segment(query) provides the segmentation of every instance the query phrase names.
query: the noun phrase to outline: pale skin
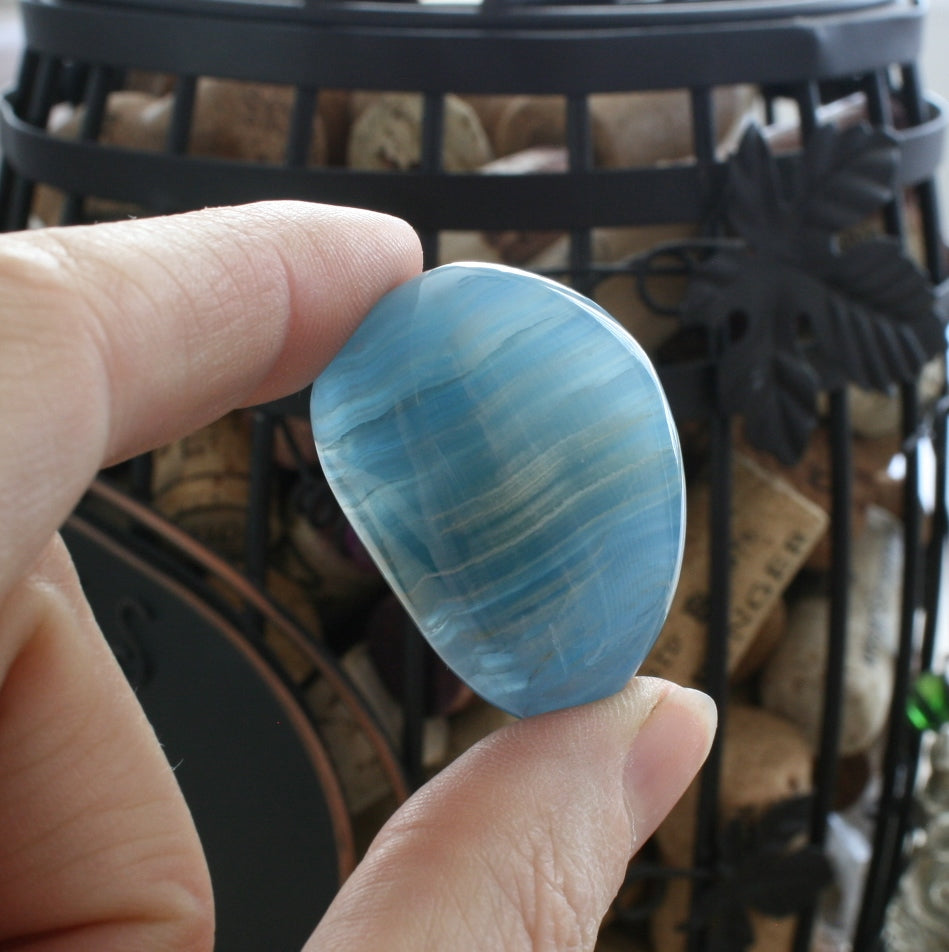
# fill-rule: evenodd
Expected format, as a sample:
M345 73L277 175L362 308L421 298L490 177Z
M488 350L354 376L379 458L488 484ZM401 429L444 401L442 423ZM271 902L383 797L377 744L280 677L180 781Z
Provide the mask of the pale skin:
M407 225L386 216L302 203L267 203L159 219L0 236L0 949L52 952L205 952L213 947L213 910L207 869L190 817L164 755L95 624L57 530L99 468L193 431L229 411L301 389L324 367L377 298L421 269L418 241ZM384 828L307 943L306 950L589 950L630 858L682 793L706 756L714 729L714 709L705 696L650 679L634 679L623 692L603 702L522 721L476 746L409 801Z

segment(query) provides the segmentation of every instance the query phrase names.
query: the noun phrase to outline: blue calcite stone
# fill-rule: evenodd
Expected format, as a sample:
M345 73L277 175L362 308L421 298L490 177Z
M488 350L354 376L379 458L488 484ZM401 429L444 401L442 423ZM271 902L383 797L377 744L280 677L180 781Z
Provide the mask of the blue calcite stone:
M347 517L424 635L449 666L481 696L521 717L597 699L621 689L647 655L667 614L680 567L684 532L684 488L679 444L667 403L650 363L638 344L595 303L552 281L499 265L459 264L440 267L402 285L380 301L312 387L313 432L325 474Z

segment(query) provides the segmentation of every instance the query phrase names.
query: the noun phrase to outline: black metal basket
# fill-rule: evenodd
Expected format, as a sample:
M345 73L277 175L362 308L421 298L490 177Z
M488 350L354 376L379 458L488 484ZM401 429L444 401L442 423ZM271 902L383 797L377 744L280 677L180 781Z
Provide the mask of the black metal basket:
M592 295L611 277L627 276L648 309L664 315L676 332L655 357L686 444L699 446L709 474L707 652L703 681L728 723L734 422L755 420L751 440L787 463L798 457L816 421L816 390L825 391L830 453L830 612L825 700L814 780L804 825L815 854L823 850L840 767L839 742L853 539L854 468L847 383L896 388L901 396L903 547L893 700L884 739L871 859L852 941L857 952L878 948L884 910L901 870L920 741L904 724L903 708L914 674L933 665L946 520L945 405L920 399L914 373L941 339L944 261L934 183L945 121L940 104L925 94L917 67L925 10L900 0L695 0L691 2L415 4L405 2L188 0L22 0L26 47L18 82L0 106L0 228L26 228L39 186L59 190L58 219L63 225L89 220L109 208L161 213L268 198L296 198L372 208L405 217L421 234L429 266L443 258L446 236L460 232L557 232L567 236L565 256L544 269ZM750 250L767 226L785 227L778 212L742 231L741 215L757 198L796 194L829 151L843 159L835 187L857 189L856 211L869 212L868 190L876 196L879 230L893 238L884 263L909 284L921 311L899 324L897 345L878 317L893 302L860 301L872 314L840 324L839 364L833 364L812 314L794 313L789 341L756 349L747 324L755 303L716 300L711 319L699 305L723 268ZM448 169L444 160L449 96L554 96L563 140L563 166L508 175ZM411 167L372 171L312 160L315 122L328 91L409 91L420 95L420 132ZM275 151L259 160L199 153L193 135L200 83L208 78L281 86L288 95L287 121ZM716 813L723 752L718 742L701 777L693 864L676 872L646 867L647 877L687 876L694 884L687 942L690 950L748 947L745 935L725 937L709 903L732 909L734 862ZM605 161L597 144L594 96L669 92L680 94L688 146L669 161ZM255 410L252 488L244 570L262 584L267 564L267 513L275 428L304 405L298 398ZM103 133L110 96L144 75L167 90L169 113L159 146L111 143ZM717 97L741 87L760 105L759 129L789 117L791 142L752 133L723 155L726 131ZM597 250L598 229L685 227L678 238L605 262ZM404 754L409 771L418 777L419 691L407 688ZM818 897L806 893L797 906L796 950L808 949ZM923 448L935 447L927 542L920 488ZM70 138L52 133L49 118L65 103L82 106ZM670 304L660 301L653 282L682 278L694 289ZM826 214L823 232L846 232L855 212ZM863 329L873 341L854 356L845 331ZM808 247L796 247L794 265L807 272ZM912 255L922 273L910 279L903 262ZM841 107L861 124L833 123ZM768 283L749 279L743 287L765 294ZM147 495L147 471L141 469L137 489ZM796 386L808 392L795 404Z

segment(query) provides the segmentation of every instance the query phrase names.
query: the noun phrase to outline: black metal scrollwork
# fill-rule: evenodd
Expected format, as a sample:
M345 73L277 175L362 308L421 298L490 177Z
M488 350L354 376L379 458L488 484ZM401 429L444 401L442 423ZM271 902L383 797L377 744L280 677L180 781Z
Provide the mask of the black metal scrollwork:
M811 808L811 797L803 796L780 802L756 819L738 815L721 832L719 875L713 885L701 895L695 907L690 925L705 931L708 937L707 952L737 952L750 948L756 937L749 917L749 910L753 909L768 916L779 918L796 914L814 903L821 892L831 882L832 872L828 859L818 846L798 844L805 832Z
M741 240L726 242L693 267L680 313L685 326L705 326L718 343L718 398L723 411L743 415L748 441L789 464L798 459L818 421L818 394L847 383L882 391L915 378L926 361L945 348L945 331L931 283L892 236L877 234L846 240L894 198L899 149L890 135L863 125L840 130L829 125L818 127L794 161L777 161L758 127L749 128L728 164L722 215L725 231Z

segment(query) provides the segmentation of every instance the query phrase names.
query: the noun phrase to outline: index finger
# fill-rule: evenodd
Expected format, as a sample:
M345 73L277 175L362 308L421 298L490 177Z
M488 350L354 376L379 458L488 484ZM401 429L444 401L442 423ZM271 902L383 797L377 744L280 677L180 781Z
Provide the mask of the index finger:
M371 212L293 202L277 202L81 228L51 229L0 236L0 525L0 597L14 578L30 564L102 466L170 440L211 421L234 407L265 401L301 388L319 373L379 296L420 270L418 239L404 222Z

